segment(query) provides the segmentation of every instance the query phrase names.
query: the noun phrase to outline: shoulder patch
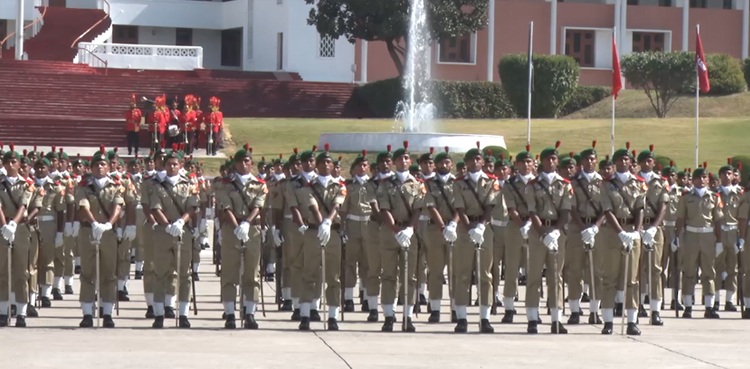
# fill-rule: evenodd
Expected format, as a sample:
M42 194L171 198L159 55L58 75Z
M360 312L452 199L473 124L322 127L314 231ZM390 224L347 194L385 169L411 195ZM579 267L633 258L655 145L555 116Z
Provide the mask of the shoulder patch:
M568 184L572 183L571 182L568 178L562 177L563 182L567 183Z
M646 182L645 179L638 175L633 176L635 177L637 181L644 182Z

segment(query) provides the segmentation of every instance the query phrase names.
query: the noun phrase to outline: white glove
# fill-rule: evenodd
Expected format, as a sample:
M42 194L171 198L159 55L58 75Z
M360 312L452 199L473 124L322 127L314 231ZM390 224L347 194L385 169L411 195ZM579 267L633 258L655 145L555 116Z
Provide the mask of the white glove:
M485 225L482 223L478 223L476 227L469 230L469 236L473 243L474 243L481 246L483 244L484 240Z
M204 236L203 236L199 238L199 245L208 245L208 237Z
M124 232L124 230L123 229L118 227L116 230L116 233L118 240L123 240Z
M641 240L641 237L640 232L636 231L632 231L634 232L629 232L629 233L631 240L635 241L636 240Z
M281 237L281 231L274 226L272 226L270 230L273 238L274 244L277 247L281 246L283 242L282 238Z
M76 221L72 223L72 232L71 236L74 237L78 237L80 230L80 222Z
M261 239L261 244L265 244L267 237L267 229L263 229L263 227L260 231Z
M655 237L657 232L657 228L656 227L652 227L642 232L642 238L643 244L648 245L653 245L655 241Z
M531 221L527 221L520 229L520 231L521 235L524 240L528 240L528 234L531 228Z
M65 237L69 237L73 236L73 223L71 222L66 222L64 228L64 235Z
M561 234L559 230L555 229L544 236L542 239L543 244L551 251L555 251L559 248L558 241Z
M180 218L171 224L166 227L165 231L172 236L176 238L181 236L183 233L183 228L185 224L184 220Z
M124 239L127 240L131 241L135 240L136 236L136 226L134 225L127 225L124 230Z
M202 218L199 223L199 231L202 232L206 232L207 228L207 220L204 218Z
M743 251L745 242L745 240L741 238L739 238L735 246L735 254L737 254L742 251Z
M457 226L456 222L452 221L450 221L445 227L443 231L443 235L446 241L450 243L451 242L455 242L457 239Z
M680 245L679 238L677 238L677 237L673 239L670 246L672 251L675 252L679 249Z
M303 225L298 228L298 232L299 232L304 235L306 231L308 228L308 226L307 225Z
M250 224L248 222L244 221L240 223L240 224L234 231L235 236L241 241L246 243L249 239Z
M99 241L105 232L106 232L112 229L112 224L108 222L103 223L95 222L92 225L92 236L94 240Z
M721 242L716 242L715 246L716 256L719 256L723 251L723 243Z
M57 232L55 236L55 247L58 248L63 246L63 232Z
M317 236L321 243L321 245L325 246L330 240L331 234L331 228L332 222L328 219L324 219L322 223L320 225L318 229L318 233Z
M412 237L414 232L412 227L408 227L403 230L399 232L395 235L397 241L400 245L402 247L408 249L410 245L411 241L411 237Z
M627 232L623 231L619 233L618 234L618 238L619 237L623 245L623 249L628 253L631 249L632 251L633 243L634 239L633 238L632 232Z
M2 227L2 234L3 238L7 240L10 244L14 239L17 226L16 222L11 220L6 225Z
M588 228L581 231L581 235L582 239L584 245L587 245L593 247L594 243L594 237L591 233Z

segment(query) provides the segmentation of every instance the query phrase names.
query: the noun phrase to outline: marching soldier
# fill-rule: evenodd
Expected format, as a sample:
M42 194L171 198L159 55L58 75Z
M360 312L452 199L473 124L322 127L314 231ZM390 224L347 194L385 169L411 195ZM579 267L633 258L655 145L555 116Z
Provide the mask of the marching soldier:
M329 315L328 320L328 330L338 330L337 316L339 312L341 284L340 280L341 246L340 225L341 221L338 212L348 193L344 183L334 181L331 175L332 162L327 143L325 150L314 157L314 150L304 152L299 156L303 166L302 175L295 180L289 206L295 220L299 227L298 231L303 234L302 257L304 261L301 273L302 285L300 300L301 305L299 330L308 330L313 310L319 306L319 299L322 282ZM325 257L325 269L321 278L321 257ZM318 174L311 170L313 163L318 170Z
M669 202L669 186L667 180L655 171L655 161L654 146L650 145L648 150L641 151L637 158L640 169L639 177L643 179L648 187L644 199L645 205L643 210L642 233L642 245L645 252L641 254L640 263L642 267L640 274L640 297L639 316L648 317L642 305L648 294L651 314L651 325L659 326L663 325L660 315L662 297L662 266L661 262L664 246L664 234L662 223L666 215ZM649 281L654 284L648 286Z
M288 269L290 294L292 302L292 321L300 321L300 299L303 287L301 276L303 264L302 251L304 239L299 229L299 219L294 219L289 204L295 201L294 187L301 180L307 181L315 173L308 161L304 163L305 172L301 171L304 167L296 147L293 154L284 165L285 171L288 171L286 181L281 184L279 190L283 192L283 221L281 229L283 242L282 259L286 260L284 267ZM314 321L321 320L316 308L310 310L310 318Z
M739 208L744 192L742 188L732 184L734 173L734 168L731 162L731 158L728 158L728 163L719 169L720 186L718 192L724 206L721 224L721 237L719 241L721 248L717 245L715 266L716 270L716 277L715 281L716 291L713 309L718 310L720 301L720 289L726 289L725 311L738 311L733 303L737 290L737 255L739 251L737 247L738 237L738 224Z
M423 208L420 217L420 223L417 231L419 235L418 239L418 262L417 271L418 293L419 302L415 306L415 310L418 314L421 310L420 305L428 305L427 299L425 295L428 284L426 246L424 242L426 238L425 234L428 225L431 219L426 209ZM426 183L430 179L434 178L436 174L435 169L436 165L434 161L434 148L431 147L428 153L422 154L418 159L419 173L415 176ZM439 275L442 282L443 270L432 272ZM430 311L430 305L427 310ZM443 289L441 284L440 289Z
M149 162L153 163L153 170L147 171L140 189L140 209L146 222L142 228L143 249L143 286L145 301L147 305L147 310L145 316L146 319L155 319L154 306L154 297L156 278L154 267L155 247L156 247L155 238L156 229L158 224L151 210L150 202L152 189L167 175L164 169L164 158L167 152L158 148ZM174 318L174 310L163 313L169 318ZM171 301L165 301L166 303L171 304Z
M683 188L677 182L678 173L674 163L670 161L670 165L662 169L661 176L666 178L669 188L668 194L669 196L669 201L666 213L663 221L664 227L664 243L671 242L675 237L675 228L677 216L677 207L679 200L683 193ZM678 263L672 259L674 255L670 246L663 249L662 270L669 269L670 272L667 280L671 282L670 288L673 288L673 293L670 310L676 309L681 310L680 297L674 294L677 281L672 276L675 268L679 269Z
M179 174L182 165L183 153L174 147L164 158L165 175L156 182L151 184L149 205L152 214L158 225L154 228L153 238L154 248L154 269L155 273L154 290L154 309L155 319L152 328L163 328L164 318L169 307L164 304L176 296L179 310L179 328L191 328L187 315L189 308L189 294L190 288L189 277L190 259L193 233L185 228L195 215L199 206L199 189L186 177Z
M502 193L507 181L511 176L511 162L502 155L494 162L494 174L501 189L501 193L497 195L496 205L492 208L491 221L493 232L493 265L492 269L493 281L493 294L492 315L497 314L496 308L504 306L501 297L501 292L499 288L501 278L503 274L503 263L505 260L505 252L507 243L509 218L507 204ZM506 279L506 284L511 283ZM515 300L515 295L511 297Z
M619 280L626 280L624 304L627 311L627 335L641 335L637 326L638 294L637 286L638 270L638 263L640 256L641 237L638 231L641 227L647 186L643 179L630 173L633 157L628 148L616 150L612 157L616 171L602 184L602 209L606 216L607 226L602 229L603 248L602 253L602 312L604 323L602 334L613 334L614 309Z
M20 162L22 157L11 144L8 151L4 152L2 159L5 174L0 176L0 224L2 224L1 233L6 243L0 253L0 327L9 326L9 305L11 300L15 301L16 307L16 327L26 327L27 308L29 301L28 265L30 264L29 253L31 247L30 240L30 230L26 221L32 195L35 191L34 181L23 177L19 174ZM10 283L11 291L7 290ZM11 270L7 270L10 265Z
M239 312L243 318L245 329L257 329L258 325L254 316L256 307L260 297L260 279L262 210L265 204L268 187L263 180L253 176L252 149L247 145L242 149L236 152L233 158L234 174L224 179L221 189L216 193L217 215L221 217L222 247L221 300L224 306L225 320L225 328L230 329L236 328L234 313L234 302L237 296L235 285L240 285L240 297L244 311Z
M84 318L79 325L82 329L93 327L94 302L97 293L102 302L101 308L104 328L114 328L115 324L112 318L112 313L117 291L116 278L117 236L113 228L117 224L124 205L125 188L109 176L110 166L110 154L106 152L103 146L93 156L91 162L91 175L81 181L76 190L77 219L81 225L79 242L81 259L81 283L80 300ZM94 290L98 283L99 291ZM95 281L98 275L100 281Z
M405 285L407 297L403 307L406 318L401 329L408 332L415 332L416 330L412 322L412 315L417 293L416 278L418 259L418 250L416 237L414 231L419 221L420 210L426 190L423 183L408 172L412 160L408 151L408 141L404 141L404 147L395 151L392 159L397 171L388 177L383 177L382 169L380 183L377 193L378 202L382 224L380 230L382 275L382 292L381 301L383 308L385 320L381 330L385 332L392 332L395 321L394 303L396 302L397 282L405 273L408 280L400 282ZM466 296L467 304L470 296Z
M210 102L209 107L211 111L208 116L207 134L208 138L207 145L207 155L216 156L222 139L221 134L223 127L223 114L220 110L220 99L214 96L210 98Z
M697 281L697 273L699 266L701 270L701 280L705 309L704 318L718 319L719 315L713 308L715 292L715 276L714 261L716 257L716 251L721 242L721 223L724 205L720 194L708 190L708 173L705 162L703 166L695 169L692 175L693 189L688 193L683 195L678 203L677 220L675 231L676 236L671 243L671 247L674 252L682 248L681 262L682 282L682 294L684 307L683 318L692 318L693 295Z
M551 334L566 334L567 332L560 321L562 313L563 293L562 269L564 265L566 237L564 228L569 220L572 203L573 190L568 180L556 173L559 155L557 150L560 145L559 140L553 148L545 148L540 154L541 163L538 176L526 188L524 196L529 208L529 215L531 222L529 233L526 303L528 323L527 332L533 334L538 333L537 327L539 316L538 309L542 284L542 270L547 265L548 297L551 319Z
M132 254L134 255L135 265L135 279L140 281L143 277L144 263L144 250L143 237L145 218L143 210L141 189L145 178L141 172L141 162L137 155L129 161L126 177L133 187L131 191L133 197L135 224L130 226L126 226L125 232L130 238L133 237L131 241Z
M283 160L283 154L280 154L278 159L273 159L272 164L274 169L267 182L269 193L267 196L267 204L268 208L267 221L269 225L268 235L269 241L274 246L272 252L277 255L276 249L281 247L280 252L281 258L277 262L275 278L280 278L281 284L281 289L280 293L281 303L280 311L293 311L291 291L291 277L289 273L290 269L287 265L289 258L284 258L286 248L283 247L284 241L282 234L284 215L290 210L285 210L284 203L284 187L287 181L287 177L284 168L289 168Z
M738 211L738 221L739 235L736 246L739 253L738 257L741 261L740 273L738 278L741 278L742 284L741 296L745 307L741 314L742 319L750 319L750 272L747 270L750 265L750 253L743 249L750 237L750 226L748 228L750 216L750 191L744 191Z

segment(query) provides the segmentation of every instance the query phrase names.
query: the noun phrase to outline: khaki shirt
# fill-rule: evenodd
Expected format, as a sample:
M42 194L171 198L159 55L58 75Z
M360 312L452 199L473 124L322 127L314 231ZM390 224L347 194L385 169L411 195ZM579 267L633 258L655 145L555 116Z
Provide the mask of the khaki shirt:
M663 203L669 203L669 186L666 179L658 175L654 175L651 180L647 183L648 189L646 192L644 200L645 202L643 218L654 218L657 216L657 212Z
M121 206L125 204L124 197L126 190L121 184L117 183L110 178L108 180L102 188L99 188L93 176L89 176L86 178L82 179L76 190L75 198L75 202L78 208L89 209L94 217L95 221L101 223L108 222L110 217L113 213L115 206Z
M151 187L149 205L151 210L162 210L165 216L170 223L175 221L191 209L199 207L199 191L196 185L192 183L186 176L181 176L173 187L166 177L164 181L152 180Z
M570 181L558 175L557 174L550 184L544 177L540 176L529 182L530 186L527 186L524 196L530 212L534 213L542 220L559 220L562 211L570 211L572 207L573 190Z
M590 182L583 173L580 173L570 182L573 189L574 197L573 205L581 218L590 218L591 222L595 222L599 216L603 213L602 198L602 184L604 181L601 176L594 172Z
M376 189L372 182L368 181L361 183L356 179L351 179L346 181L346 189L347 195L341 207L341 212L357 216L364 216L368 217L372 215L372 203L377 202L376 193Z
M500 192L500 186L495 177L491 177L482 171L476 184L470 177L468 173L454 182L455 206L456 209L464 209L465 214L469 217L480 217L484 215L485 209L496 205L497 201L497 197Z
M125 189L125 193L124 198L126 204L135 203L138 199L139 195L137 189L134 185L132 180L128 174L123 176L119 175L112 176L112 179L116 182L120 182Z
M683 194L683 189L676 185L669 188L668 192L669 200L666 213L664 219L665 222L675 222L677 218L677 206L679 201Z
M288 213L288 209L285 209L284 202L284 190L286 185L288 181L286 177L280 180L275 179L273 176L267 183L269 191L268 196L268 204L271 210L276 211L282 211L285 215Z
M624 184L618 177L617 174L613 174L610 178L602 183L602 211L605 212L611 211L618 220L627 220L634 221L634 217L636 212L643 209L645 205L645 195L648 188L645 182L634 175L631 174Z
M24 178L19 175L18 179L15 184L11 184L5 175L0 175L0 204L6 218L10 219L14 218L18 210L17 206L19 207L26 206L28 210L32 196L36 190L33 180Z
M307 224L317 224L318 220L314 217L310 207L313 206L317 207L322 217L326 218L336 205L341 206L344 202L347 195L347 189L343 181L331 180L325 187L320 181L318 176L312 176L310 181L308 181L301 175L291 181L289 188L293 193L288 197L289 201L288 205L290 209L294 207L298 208L303 218ZM337 214L333 221L334 225L341 222L340 216Z
M707 189L701 198L694 190L682 196L678 204L677 217L685 220L685 225L687 226L703 228L708 227L713 227L715 222L720 222L723 215L722 212L723 204L719 195Z
M40 208L40 215L55 215L59 212L64 212L66 209L66 187L60 182L45 178L44 182L41 186L37 186L32 196L30 208Z
M135 175L129 173L125 175L132 188L130 191L135 203L141 203L142 195L141 188L143 184L144 180L144 176L142 175L135 176Z
M446 222L452 219L454 214L456 198L455 189L456 178L451 175L447 177L447 181L443 182L438 175L426 181L425 184L427 191L424 197L424 208L426 209L432 207L438 211L443 221Z
M388 210L392 215L394 222L411 222L410 218L413 213L419 212L423 205L426 188L422 182L411 175L407 176L404 182L401 182L396 172L389 177L381 179L376 194L379 206L381 210Z
M518 212L519 216L524 218L529 216L529 210L524 195L526 189L532 185L530 180L525 185L519 174L508 179L502 189L502 196L508 210L509 209L514 209Z
M740 219L744 221L747 221L750 217L750 190L749 192L745 192L742 197L741 200L738 211L738 219Z
M508 207L503 195L503 187L507 185L507 180L503 181L497 180L498 185L500 188L500 190L496 197L496 203L493 209L491 214L492 220L499 221L509 221L509 216Z
M262 209L265 205L268 188L265 181L252 177L243 185L241 180L237 174L232 177L226 178L222 187L222 190L216 193L217 211L220 213L228 210L233 213L238 223L240 223L250 215L254 208Z
M744 190L738 186L731 186L728 194L726 194L720 189L718 193L721 197L724 207L722 211L723 217L721 225L736 225L738 221L739 216L740 204L744 195Z

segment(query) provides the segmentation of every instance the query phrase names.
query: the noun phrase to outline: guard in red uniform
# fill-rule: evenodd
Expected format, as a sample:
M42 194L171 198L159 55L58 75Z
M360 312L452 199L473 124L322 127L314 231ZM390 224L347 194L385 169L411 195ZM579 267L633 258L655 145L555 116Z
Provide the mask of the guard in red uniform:
M205 131L205 127L204 123L205 117L200 107L201 103L201 97L197 97L193 100L194 104L193 109L196 113L195 126L193 127L192 134L193 137L191 142L192 142L191 150L200 145L199 142L200 134Z
M221 133L223 130L223 113L219 111L220 107L220 99L214 96L210 98L210 105L209 105L211 112L208 118L208 135L207 154L214 156L216 156L219 145L221 141Z
M140 124L143 116L141 110L137 108L136 99L136 95L132 93L130 105L130 110L125 113L125 122L127 134L127 139L128 155L132 155L133 148L135 149L136 155L139 149L139 136Z
M158 96L154 99L155 110L151 113L149 120L149 131L152 136L152 145L154 150L158 147L165 148L166 144L164 138L169 118L169 112L166 106L166 99L164 95Z
M193 142L192 138L196 127L196 112L194 111L195 101L195 97L192 95L186 95L184 99L184 110L179 116L180 123L179 128L182 133L181 136L181 141L185 143L185 148L188 155L192 154L193 146Z

